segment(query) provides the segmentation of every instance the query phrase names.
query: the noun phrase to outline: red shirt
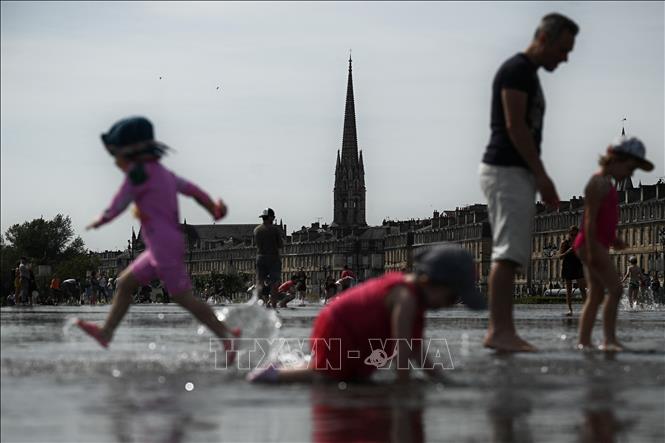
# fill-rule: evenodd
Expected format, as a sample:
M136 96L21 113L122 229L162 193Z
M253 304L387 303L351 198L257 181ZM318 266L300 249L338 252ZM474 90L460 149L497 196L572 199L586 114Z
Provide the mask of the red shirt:
M288 292L290 288L294 286L295 284L293 281L289 280L279 286L278 291L278 292L283 293Z
M340 278L351 277L355 279L356 279L356 275L350 270L343 270Z
M325 368L326 361L336 361L341 357L341 370L323 370L334 378L345 379L362 378L369 375L376 369L374 366L365 364L364 360L373 352L369 339L386 340L392 338L390 311L385 303L385 298L397 285L406 285L410 290L411 295L418 298L418 307L413 322L412 339L422 338L424 325L425 307L418 297L417 289L411 284L405 281L405 274L394 272L367 281L346 291L323 309L315 321L311 338L340 338L341 352L336 348L329 349L318 341L313 342L312 349L318 368ZM349 358L348 351L359 351L359 358Z

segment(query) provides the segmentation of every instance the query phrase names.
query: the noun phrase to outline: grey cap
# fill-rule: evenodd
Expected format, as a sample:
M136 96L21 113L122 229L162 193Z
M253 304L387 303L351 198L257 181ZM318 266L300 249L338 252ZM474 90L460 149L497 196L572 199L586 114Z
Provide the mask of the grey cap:
M456 295L470 308L476 310L487 309L487 302L476 286L475 281L476 276L473 258L469 252L460 247L448 245L438 245L418 252L415 257L414 270L416 274L424 274L434 283L449 285Z
M274 210L270 208L263 209L262 214L258 217L262 218L275 217L275 215Z
M610 147L611 151L624 154L634 158L640 162L639 168L648 172L654 169L654 164L646 159L646 150L644 145L640 140L635 137L629 137L622 135L613 141Z

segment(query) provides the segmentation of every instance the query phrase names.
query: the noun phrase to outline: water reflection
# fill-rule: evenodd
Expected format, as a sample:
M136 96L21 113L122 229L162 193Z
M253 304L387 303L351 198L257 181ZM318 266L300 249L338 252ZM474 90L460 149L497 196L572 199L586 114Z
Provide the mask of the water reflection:
M191 431L211 431L219 426L215 423L210 423L195 419L193 415L192 400L187 398L188 392L184 389L177 389L177 386L184 385L184 380L169 379L170 387L166 389L155 377L148 379L144 377L137 378L109 380L108 385L107 398L100 403L100 410L95 412L104 415L108 415L110 422L110 432L118 442L154 442L177 443L191 440Z
M313 428L312 441L317 442L394 442L399 443L424 442L423 424L424 386L412 383L404 386L358 385L341 386L313 386L311 397Z
M585 362L588 366L587 389L583 404L584 421L579 428L579 441L585 443L592 443L599 442L608 443L616 441L632 427L634 422L630 420L620 421L616 416L614 410L617 403L616 394L619 388L617 386L618 380L608 374L608 365L619 365L616 353L606 353L598 355L591 353L586 354Z

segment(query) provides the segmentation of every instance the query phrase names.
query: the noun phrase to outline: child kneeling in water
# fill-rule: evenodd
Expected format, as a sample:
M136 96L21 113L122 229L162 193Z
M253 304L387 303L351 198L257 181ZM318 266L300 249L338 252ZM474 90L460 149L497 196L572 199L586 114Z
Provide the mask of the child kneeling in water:
M212 215L216 221L226 216L227 208L221 200L215 202L203 191L192 183L176 175L160 164L159 159L170 148L154 140L152 124L144 117L131 117L118 122L101 138L108 152L114 157L116 165L126 174L125 180L108 208L100 217L89 225L88 229L97 228L111 221L125 210L131 202L135 203L142 228L142 236L147 248L122 273L118 279L113 304L103 327L77 318L75 324L92 337L103 347L107 347L133 299L132 294L139 288L158 278L162 280L175 301L190 312L220 338L227 338L240 335L238 330L231 331L216 316L213 310L204 302L193 296L191 282L183 260L185 249L184 238L179 222L177 194L181 193L192 197ZM229 341L224 340L225 347L230 345Z
M452 306L458 297L471 309L485 309L485 300L477 291L474 281L475 272L473 259L467 251L457 247L439 246L421 252L416 258L414 273L389 273L361 284L345 292L344 297L338 297L323 309L315 320L311 337L312 345L312 356L308 366L300 368L277 368L272 364L265 368L256 369L248 374L247 379L253 382L279 382L312 381L321 374L330 379L340 381L366 380L379 366L371 342L382 343L393 338L397 344L394 350L385 350L397 362L397 378L400 382L409 380L409 359L414 358L424 368L432 368L426 372L431 376L442 378L442 368L422 356L421 341L423 334L425 310ZM415 342L417 346L410 347Z
M616 323L618 304L623 291L619 274L609 253L610 246L618 250L626 248L626 244L616 236L616 230L619 219L619 208L616 184L632 175L637 167L650 172L654 165L645 158L645 146L636 138L629 138L622 136L609 146L606 153L599 161L600 170L591 177L585 189L585 201L583 225L574 242L574 249L582 261L588 286L588 295L582 311L580 319L578 348L582 350L591 348L591 336L599 305L604 302L603 315L604 342L599 346L602 351L619 351L623 348L616 338Z

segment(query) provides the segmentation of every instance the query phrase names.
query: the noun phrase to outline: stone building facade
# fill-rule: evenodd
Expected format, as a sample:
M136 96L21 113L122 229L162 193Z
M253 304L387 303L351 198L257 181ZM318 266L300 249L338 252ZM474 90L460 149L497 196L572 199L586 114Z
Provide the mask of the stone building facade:
M470 251L475 259L477 280L481 289L486 289L491 263L492 240L486 205L478 204L441 212L435 211L431 218L421 220L383 221L381 226L367 226L365 174L363 155L358 149L352 75L352 62L349 58L347 89L341 154L337 152L335 172L333 219L331 225L315 223L288 234L286 225L279 223L284 239L282 254L282 281L302 270L307 275L308 293L318 293L328 275L338 279L344 266L349 266L361 281L391 271L411 271L415 255L422 249L437 244L455 244ZM634 188L629 180L619 185L621 213L619 234L630 246L624 251L611 251L618 269L625 270L628 257L635 254L644 270L662 272L665 254L665 182ZM185 222L182 226L187 243L185 259L190 275L242 273L254 276L256 253L253 237L254 224L238 225L189 225ZM554 211L537 203L532 242L531 262L529 268L519 270L516 280L516 294L538 293L551 284L560 282L561 261L557 255L559 246L571 225L580 225L584 203L583 198L571 198ZM130 248L117 256L106 252L105 269L120 269L143 250L142 240L133 233Z

